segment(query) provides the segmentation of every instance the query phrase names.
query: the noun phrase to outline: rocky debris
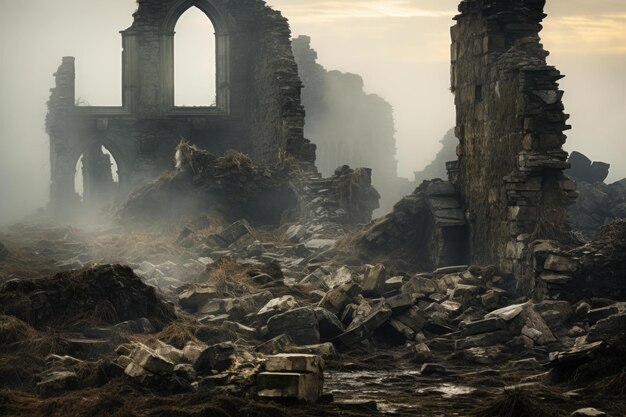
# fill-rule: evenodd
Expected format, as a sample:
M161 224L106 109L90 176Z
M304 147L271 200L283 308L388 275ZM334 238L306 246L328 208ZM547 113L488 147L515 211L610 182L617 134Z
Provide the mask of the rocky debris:
M570 207L569 212L570 219L575 229L583 234L585 238L592 239L601 227L614 220L626 218L626 179L610 184L604 182L609 173L610 165L602 162L592 162L583 154L576 152L572 152L568 161L572 165L567 173L576 183L579 196L576 202Z
M4 313L18 317L38 329L49 326L61 329L70 329L79 330L96 325L114 325L127 321L142 319L149 319L153 326L159 328L175 319L173 307L162 301L157 295L155 288L145 285L139 277L128 267L117 265L98 265L61 273L49 278L7 282L0 290L0 304Z
M374 301L371 305L368 301L364 300L359 307L353 320L344 333L336 337L332 342L341 347L345 347L353 345L372 336L377 329L387 322L392 313L390 308L382 300Z
M533 246L533 253L535 269L535 285L540 298L559 299L575 303L580 300L605 297L607 295L616 300L626 300L626 232L626 221L619 220L601 228L595 239L582 246L573 248L551 242L536 242Z
M215 241L215 243L223 248L227 248L236 243L245 236L249 239L256 240L256 238L253 230L246 220L240 220L223 229L220 233L209 236Z
M258 396L262 398L283 399L293 399L302 401L312 404L316 403L323 393L323 378L324 362L321 357L313 355L291 354L282 354L268 357L264 366L265 371L260 373L257 378Z
M347 250L356 250L360 257L366 259L375 259L383 255L391 261L415 264L423 270L432 270L438 267L465 264L465 245L467 241L465 216L455 191L450 183L441 180L425 181L414 192L397 203L391 213L371 223L340 242L340 248Z

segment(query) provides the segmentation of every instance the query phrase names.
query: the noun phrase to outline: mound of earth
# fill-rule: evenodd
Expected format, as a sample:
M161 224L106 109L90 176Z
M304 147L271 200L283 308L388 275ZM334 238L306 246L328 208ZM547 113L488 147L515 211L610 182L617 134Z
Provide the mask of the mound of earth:
M290 178L298 168L287 163L275 166L257 166L248 156L231 150L219 158L184 141L177 146L175 170L164 173L155 181L135 191L118 212L118 216L124 224L141 225L181 218L203 212L217 212L222 214L227 221L233 221L244 218L258 224L278 224L285 213L296 208L298 203L296 194L292 187Z
M175 319L173 307L162 301L157 295L155 288L145 285L130 267L118 265L100 265L86 267L82 269L60 273L52 277L29 280L15 280L7 282L0 290L0 303L2 313L16 317L37 329L52 328L63 330L74 330L78 331L90 326L102 326L113 325L126 321L148 318L157 327L161 327Z

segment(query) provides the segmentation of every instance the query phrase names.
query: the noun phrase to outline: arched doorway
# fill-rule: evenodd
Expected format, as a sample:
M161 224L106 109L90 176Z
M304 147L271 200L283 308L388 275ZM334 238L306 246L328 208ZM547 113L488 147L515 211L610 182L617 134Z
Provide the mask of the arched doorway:
M216 106L216 49L215 30L211 21L204 12L194 6L188 9L179 19L176 23L174 41L174 105L178 107L199 106L205 107Z
M120 183L118 163L113 155L105 146L99 145L94 145L87 149L78 159L75 170L74 185L75 192L80 198L84 206L96 208L100 208L114 203L120 193Z

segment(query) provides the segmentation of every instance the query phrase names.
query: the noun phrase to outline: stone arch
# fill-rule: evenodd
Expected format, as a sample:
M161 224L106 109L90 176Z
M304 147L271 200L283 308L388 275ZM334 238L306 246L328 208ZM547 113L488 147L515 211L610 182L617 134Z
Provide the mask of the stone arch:
M233 18L226 12L222 11L220 7L210 0L178 0L173 2L162 22L160 30L162 34L170 34L174 32L177 23L181 16L191 8L196 7L204 13L211 22L216 31L216 35L228 35L235 30L235 23Z
M223 10L217 2L210 0L178 0L172 3L161 23L160 30L162 42L161 61L166 75L163 79L164 83L163 88L165 99L170 109L175 109L174 88L174 38L176 25L180 18L192 7L196 7L205 14L212 24L215 30L215 58L216 72L215 76L216 84L216 109L225 114L230 113L231 45L231 36L236 30L235 21L228 12Z
M129 182L129 171L127 162L123 155L123 153L116 143L108 138L90 138L82 141L73 149L68 157L68 163L67 170L71 169L72 174L71 179L71 188L73 193L76 194L76 176L79 163L90 150L97 149L99 152L102 147L110 154L113 159L113 163L117 166L117 176L118 178L114 197L116 197L123 194L127 189Z

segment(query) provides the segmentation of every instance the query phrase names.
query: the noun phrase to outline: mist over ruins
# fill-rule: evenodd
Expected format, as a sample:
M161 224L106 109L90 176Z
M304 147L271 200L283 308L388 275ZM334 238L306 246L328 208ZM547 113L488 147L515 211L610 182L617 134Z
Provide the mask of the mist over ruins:
M597 149L567 139L586 110L608 115L626 106L624 78L566 83L576 98L570 111L564 86L567 78L554 63L565 48L544 48L544 25L556 43L578 26L585 28L596 53L578 52L599 75L609 56L625 64L626 5L579 0L453 0L455 11L410 1L318 2L284 4L285 10L261 0L134 0L131 26L121 29L120 103L101 105L82 96L81 55L56 57L54 75L46 73L47 61L25 52L46 24L23 22L24 16L44 16L45 4L25 3L28 13L0 1L1 26L24 25L33 34L17 43L2 42L2 83L9 105L3 111L0 234L0 416L231 416L467 416L492 417L625 416L626 408L626 178L618 181L625 150L617 122L595 120ZM359 25L352 26L353 51L338 45L347 29L338 22L346 17L374 22L415 17L444 19L450 29L425 38L387 38L381 22L379 35L389 49L408 44L433 42L432 50L449 57L448 86L439 89L455 119L447 125L432 94L435 78L396 79L411 60L386 63L381 51L358 38ZM22 112L10 83L26 83L29 76L49 80L44 120ZM371 68L335 68L321 57L378 55L387 73L372 84ZM9 128L22 122L43 127L47 140L23 161L26 140ZM37 201L35 164L46 168L46 203L39 210L23 201ZM316 35L293 31L320 23L337 37L337 44L318 42ZM384 85L419 85L420 95L399 101ZM442 136L413 139L407 126L420 124L441 130ZM588 92L609 81L614 93L599 102ZM94 9L80 17L94 24L109 21L106 12ZM103 83L111 77L104 57L93 67ZM72 14L73 0L58 0L54 13ZM51 38L72 29L61 25L47 33ZM33 178L20 178L21 165L28 166ZM34 162L36 152L44 153L49 165ZM621 39L615 44L600 44L598 39ZM434 41L445 31L445 45ZM609 164L595 155L612 156Z

